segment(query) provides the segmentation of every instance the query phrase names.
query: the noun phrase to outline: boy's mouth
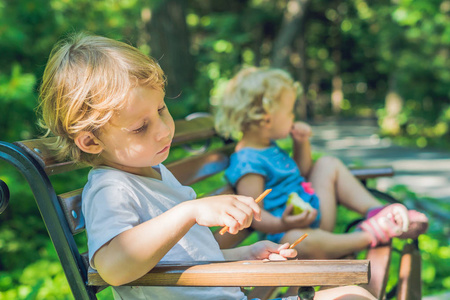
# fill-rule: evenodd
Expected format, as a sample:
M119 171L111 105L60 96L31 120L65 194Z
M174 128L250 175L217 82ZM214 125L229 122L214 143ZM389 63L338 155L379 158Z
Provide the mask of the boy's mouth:
M161 154L169 150L170 148L170 144L168 145L162 149L162 150L157 153L157 154Z

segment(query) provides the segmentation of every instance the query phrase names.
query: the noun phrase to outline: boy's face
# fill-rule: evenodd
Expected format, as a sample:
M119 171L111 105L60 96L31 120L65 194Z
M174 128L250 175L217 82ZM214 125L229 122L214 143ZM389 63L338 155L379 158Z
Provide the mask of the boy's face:
M271 115L271 125L270 132L271 139L281 139L287 137L293 125L294 121L294 107L296 100L297 96L294 89L288 88L284 88L281 93L278 101L277 106Z
M131 91L125 107L114 115L106 126L104 126L99 136L103 149L100 155L103 164L132 173L145 176L150 176L154 175L154 171L151 167L163 162L168 156L174 132L174 121L167 108L164 101L164 92L150 88L138 86Z

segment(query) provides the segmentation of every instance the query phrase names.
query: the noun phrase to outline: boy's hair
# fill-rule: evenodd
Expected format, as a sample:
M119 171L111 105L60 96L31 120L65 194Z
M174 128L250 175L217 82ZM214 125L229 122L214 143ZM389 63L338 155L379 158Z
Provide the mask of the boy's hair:
M72 158L74 161L94 164L97 156L83 152L74 144L74 138L82 131L89 131L95 135L109 121L116 111L121 109L125 105L127 96L132 88L139 86L146 86L157 89L164 90L166 80L163 72L157 62L142 53L137 49L125 43L98 36L92 36L80 33L62 40L56 44L52 50L44 72L42 84L40 90L40 106L42 113L39 125L47 131L46 136L51 133L57 137L56 142L52 145L57 151L58 159Z
M215 116L215 126L217 131L222 135L227 138L231 137L246 130L253 124L257 124L262 121L265 114L276 109L281 92L288 87L297 90L298 85L287 72L280 69L267 69L252 67L243 69L239 72L229 81L223 94L219 101Z

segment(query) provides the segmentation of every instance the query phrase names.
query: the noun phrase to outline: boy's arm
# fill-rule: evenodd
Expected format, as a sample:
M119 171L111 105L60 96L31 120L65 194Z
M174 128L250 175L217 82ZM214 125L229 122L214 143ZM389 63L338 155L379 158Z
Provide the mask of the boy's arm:
M243 246L241 247L234 248L228 249L221 249L222 252L224 256L225 260L231 261L238 260L245 260L254 259L252 258L251 257L251 250L250 246Z
M313 164L312 160L312 156L311 147L309 139L311 135L311 129L309 125L303 122L296 122L293 127L291 131L291 135L293 140L293 159L297 164L302 175L307 178L311 170Z
M229 226L229 233L236 233L240 230L249 226L254 217L260 219L260 210L253 198L233 195L224 195L213 197L205 198L183 202L164 213L148 221L142 223L118 235L104 245L94 254L93 259L94 264L99 273L105 281L112 285L121 285L139 278L151 270L163 257L189 230L196 223L203 226Z
M191 215L186 213L186 204L182 203L157 217L141 224L121 233L100 248L93 256L93 261L95 266L104 280L112 285L120 285L136 279L144 275L156 265L162 258L189 230L195 223L195 219Z

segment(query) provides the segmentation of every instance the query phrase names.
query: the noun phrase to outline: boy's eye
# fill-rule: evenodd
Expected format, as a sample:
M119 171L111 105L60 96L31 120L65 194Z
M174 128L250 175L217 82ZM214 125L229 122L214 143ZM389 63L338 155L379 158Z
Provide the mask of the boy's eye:
M166 109L166 105L164 105L164 106L158 109L158 113L161 114L162 114L165 109Z
M140 128L133 130L133 133L138 133L142 132L146 130L148 126L148 124L146 121Z

